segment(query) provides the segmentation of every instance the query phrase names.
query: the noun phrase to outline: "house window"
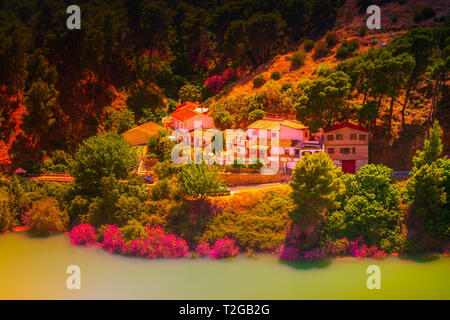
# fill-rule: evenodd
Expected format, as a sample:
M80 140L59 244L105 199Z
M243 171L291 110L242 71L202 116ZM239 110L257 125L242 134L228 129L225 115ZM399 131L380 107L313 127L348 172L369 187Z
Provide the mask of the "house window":
M355 154L355 147L352 147L352 153Z
M356 140L357 139L357 135L355 134L350 134L350 140Z
M335 153L335 149L333 148L328 148L328 153L330 154L334 154Z
M276 138L277 137L277 133L276 132L272 132L271 135L272 138Z
M337 134L336 136L336 140L343 140L343 135L341 134Z
M284 152L285 150L285 155L289 155L289 149L285 149Z
M334 140L334 136L332 135L327 135L327 140L329 141L333 141Z
M359 140L366 140L366 135L364 134L360 134L359 136Z
M350 148L340 148L340 153L343 154L349 154L350 152Z
M295 156L299 156L300 152L299 149L294 149L294 154Z
M309 137L308 136L308 133L306 131L304 134L305 138Z

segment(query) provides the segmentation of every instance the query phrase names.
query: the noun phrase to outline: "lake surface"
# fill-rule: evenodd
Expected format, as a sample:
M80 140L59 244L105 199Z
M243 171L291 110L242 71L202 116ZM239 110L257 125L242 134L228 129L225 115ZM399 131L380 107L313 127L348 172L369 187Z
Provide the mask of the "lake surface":
M315 262L302 262L291 264L281 262L274 255L241 256L229 261L219 261L205 258L197 259L169 259L147 260L110 254L98 248L78 247L71 245L67 236L61 235L45 238L32 238L24 233L10 233L0 236L0 299L450 299L450 257L426 256L410 260L391 257L384 260L346 258ZM69 265L78 265L81 269L81 290L67 290L66 285L66 270ZM381 290L369 290L366 286L367 275L366 270L370 264L377 264L381 269Z

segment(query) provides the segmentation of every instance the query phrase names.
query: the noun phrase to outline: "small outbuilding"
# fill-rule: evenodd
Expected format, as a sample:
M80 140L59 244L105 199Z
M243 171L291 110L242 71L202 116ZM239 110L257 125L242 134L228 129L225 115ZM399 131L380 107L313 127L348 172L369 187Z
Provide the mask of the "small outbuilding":
M123 133L122 134L129 143L134 146L141 145L147 145L148 141L151 136L157 136L159 131L165 130L166 129L162 126L153 122L148 122Z

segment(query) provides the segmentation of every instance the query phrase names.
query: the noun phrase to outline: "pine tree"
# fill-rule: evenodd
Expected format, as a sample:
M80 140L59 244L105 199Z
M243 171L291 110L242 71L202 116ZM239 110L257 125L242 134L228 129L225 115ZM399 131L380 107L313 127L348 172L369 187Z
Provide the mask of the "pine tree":
M292 175L293 182L291 184L293 200L297 208L289 214L291 219L299 225L310 225L320 220L326 210L334 206L336 196L341 187L341 179L340 181L341 170L334 165L332 161L326 153L321 152L305 156L297 163Z
M441 128L437 120L435 120L431 129L430 138L424 142L423 150L419 150L413 160L414 167L413 170L415 172L420 169L423 165L427 164L430 165L439 159L441 155L443 150L443 146L441 140Z

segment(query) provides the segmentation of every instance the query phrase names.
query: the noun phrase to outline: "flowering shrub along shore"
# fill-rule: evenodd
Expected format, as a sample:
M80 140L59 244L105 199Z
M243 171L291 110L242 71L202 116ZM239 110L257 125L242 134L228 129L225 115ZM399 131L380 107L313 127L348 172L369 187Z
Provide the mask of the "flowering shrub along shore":
M68 234L72 244L77 245L85 245L87 246L94 245L98 242L96 241L97 237L97 233L94 227L86 223L81 223L81 224L73 228L69 234Z
M68 235L72 244L90 246L96 245L108 251L107 252L140 257L148 259L155 258L172 258L189 257L189 248L185 240L172 234L167 234L160 226L152 227L147 226L145 229L145 235L135 240L125 241L121 231L116 225L107 225L104 229L102 242L97 242L98 235L94 227L86 223L81 223L70 231ZM334 241L329 240L325 248L317 248L304 252L300 252L297 248L282 246L279 251L279 257L284 260L292 261L305 260L319 260L331 256L342 256L349 255L360 258L369 257L380 259L385 258L387 254L384 251L379 249L376 245L369 247L364 243L363 237L358 237L355 241L350 241L346 238L339 239ZM239 255L240 248L235 244L235 240L226 237L221 239L217 239L211 247L206 241L201 243L195 248L195 254L199 257L210 257L215 259L219 259L233 257Z
M188 246L185 240L178 237L172 234L167 234L160 226L152 227L147 226L145 229L145 235L135 240L125 241L121 231L116 225L107 225L104 229L102 242L97 242L97 233L94 227L86 223L82 223L71 230L68 234L72 244L89 246L96 245L108 251L108 252L140 257L148 259L155 258L174 258L187 257L190 255ZM228 238L224 238L216 241L211 248L205 241L198 245L195 251L198 256L204 257L208 256L215 259L231 257L235 256L239 254L239 247L235 245L235 241Z
M231 257L239 255L239 247L235 245L235 240L230 239L226 237L227 238L216 240L213 246L211 247L205 242L200 243L197 247L195 251L198 256L203 257L209 256L216 259L225 258Z
M387 254L382 250L380 250L376 245L369 247L363 243L363 237L359 237L354 241L350 241L346 238L339 239L334 241L329 240L327 244L326 248L316 248L302 253L296 248L283 246L280 251L280 258L284 260L293 261L297 261L302 259L311 260L319 260L329 256L340 256L349 255L360 258L369 257L380 259L385 258Z

